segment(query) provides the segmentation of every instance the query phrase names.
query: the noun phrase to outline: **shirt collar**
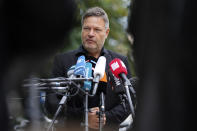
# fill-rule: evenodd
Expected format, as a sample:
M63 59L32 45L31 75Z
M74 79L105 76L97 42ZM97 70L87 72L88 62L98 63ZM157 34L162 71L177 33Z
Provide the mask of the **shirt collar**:
M87 51L83 46L82 44L78 49L76 53L76 56L84 55L87 56L88 52ZM103 55L107 54L107 50L103 47L101 50L100 56L105 56Z

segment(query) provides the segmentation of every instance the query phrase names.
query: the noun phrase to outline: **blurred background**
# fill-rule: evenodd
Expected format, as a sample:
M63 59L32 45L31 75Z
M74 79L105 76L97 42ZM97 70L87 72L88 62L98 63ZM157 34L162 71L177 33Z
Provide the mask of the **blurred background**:
M25 79L34 77L45 78L51 78L51 70L54 56L59 53L65 52L69 50L77 49L81 44L81 16L87 8L95 6L100 6L107 12L110 22L110 32L105 44L105 48L112 50L128 57L132 75L135 76L134 59L132 55L132 47L133 41L132 37L127 34L129 10L131 2L130 0L79 0L67 1L61 0L57 2L52 0L50 1L45 0L41 1L37 0L33 2L20 0L16 1L12 0L8 1L4 0L1 3L2 14L1 29L2 27L1 38L2 42L1 55L2 60L1 67L1 74L2 97L1 112L3 117L1 117L2 124L1 125L2 129L7 125L9 130L40 130L47 127L52 117L48 116L43 104L45 97L41 97L45 93L29 88L22 87ZM8 118L4 115L8 113ZM3 95L6 95L5 100ZM8 126L6 121L9 121Z
M2 131L15 130L21 131L28 127L29 130L40 130L40 127L46 127L50 121L43 116L42 99L41 94L35 90L24 89L21 85L24 83L24 79L34 77L49 78L53 59L56 54L77 48L81 43L80 32L81 34L81 14L88 8L94 6L101 6L108 14L110 21L110 33L105 45L106 48L128 56L132 74L139 77L139 83L137 87L137 100L136 117L134 127L128 130L145 131L187 131L191 129L195 129L194 104L194 89L196 86L196 68L195 64L196 58L196 13L196 1L192 0L100 0L36 0L32 1L20 0L2 0L0 3L0 30L0 58L1 62L0 69L1 74L0 77L0 127Z

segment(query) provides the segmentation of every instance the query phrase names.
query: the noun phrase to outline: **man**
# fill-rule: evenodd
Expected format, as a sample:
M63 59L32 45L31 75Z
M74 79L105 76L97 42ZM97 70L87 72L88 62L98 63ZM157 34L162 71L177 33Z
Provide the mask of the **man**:
M62 54L56 56L54 62L53 70L52 71L53 77L58 77L62 76L67 77L67 72L72 65L75 65L77 60L79 56L84 55L87 61L91 62L94 68L99 57L104 55L106 58L106 67L107 83L105 89L105 112L103 121L104 129L109 130L113 130L118 129L119 124L127 118L130 113L129 107L127 102L126 105L126 109L121 103L120 98L117 93L113 90L113 88L109 79L114 79L110 73L109 68L109 64L114 58L118 58L122 60L127 67L128 71L128 78L132 77L131 76L130 71L128 67L128 62L126 57L121 55L105 49L104 46L105 41L108 36L110 30L109 27L109 22L108 17L105 11L101 8L97 7L94 7L87 10L84 14L82 18L82 30L81 34L82 44L79 49ZM65 115L67 120L65 124L69 127L75 122L82 122L84 114L84 106L83 102L84 96L79 93L77 95L72 97L68 100L66 104ZM88 114L88 120L89 118L88 124L90 129L99 129L99 118L97 113L99 110L100 93L99 94L99 90L94 97L89 97L88 102L88 106L91 110ZM54 113L58 106L52 106L48 103L48 109ZM48 101L55 104L59 103L52 98L48 97ZM98 89L103 85L99 84ZM74 124L75 127L80 125Z

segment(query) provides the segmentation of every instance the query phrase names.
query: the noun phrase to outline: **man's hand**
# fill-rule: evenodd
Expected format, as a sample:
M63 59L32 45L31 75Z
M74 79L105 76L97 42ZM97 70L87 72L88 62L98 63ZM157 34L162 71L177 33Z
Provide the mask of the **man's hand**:
M88 114L88 123L90 128L95 129L99 129L99 115L96 113L99 112L99 108L97 107L93 107L95 108L91 108L90 112ZM102 125L103 126L104 126L106 122L106 118L104 113L102 120L101 119Z

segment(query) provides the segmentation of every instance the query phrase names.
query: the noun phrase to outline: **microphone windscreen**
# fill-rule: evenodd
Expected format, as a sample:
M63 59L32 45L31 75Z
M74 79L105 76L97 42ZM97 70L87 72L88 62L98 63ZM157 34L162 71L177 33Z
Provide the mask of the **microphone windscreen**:
M120 78L120 76L118 76L122 73L125 73L123 74L127 75L127 70L125 65L120 59L116 58L115 59L111 61L109 65L110 65L110 69L114 75L118 78Z
M86 71L85 79L86 78L88 78L92 77L92 64L88 62L87 62L85 67ZM84 90L91 90L92 82L90 81L84 81L84 87L83 85Z
M83 56L78 57L78 59L75 67L74 74L74 75L79 76L77 75L85 77L85 67L86 63L85 60L85 56L81 55Z
M104 56L100 56L96 64L94 72L94 76L95 78L98 74L100 77L101 78L104 76L106 63L106 58Z

